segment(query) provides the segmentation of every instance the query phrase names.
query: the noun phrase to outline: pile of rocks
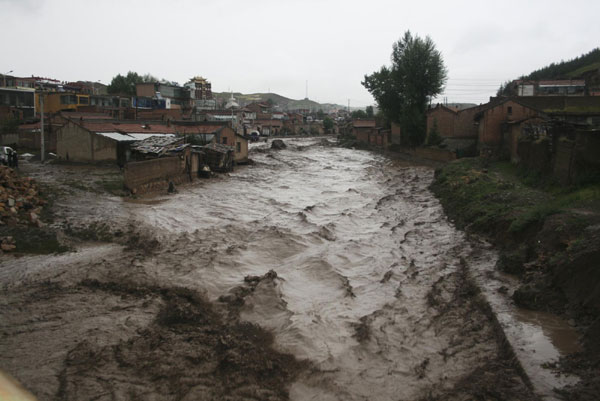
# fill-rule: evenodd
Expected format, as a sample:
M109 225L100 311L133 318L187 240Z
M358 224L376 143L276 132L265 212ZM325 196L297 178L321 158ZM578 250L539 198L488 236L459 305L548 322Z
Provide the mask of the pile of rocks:
M4 226L31 225L39 227L43 226L39 216L46 201L41 198L37 187L33 179L19 176L13 169L4 166L0 166L0 226Z

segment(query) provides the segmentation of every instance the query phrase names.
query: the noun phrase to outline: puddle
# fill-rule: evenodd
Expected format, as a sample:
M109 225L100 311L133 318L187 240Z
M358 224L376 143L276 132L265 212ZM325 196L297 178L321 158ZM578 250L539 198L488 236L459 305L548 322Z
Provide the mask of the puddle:
M579 379L573 375L556 374L551 367L561 357L577 352L581 350L577 332L563 319L550 313L527 310L516 306L509 297L516 286L516 279L496 271L494 264L495 256L491 249L478 249L475 253L481 253L470 259L472 270L476 280L495 314L526 373L529 377L536 393L544 400L562 400L554 392L554 388L560 388L577 383ZM499 292L500 287L510 288L508 292ZM482 247L489 248L486 243Z

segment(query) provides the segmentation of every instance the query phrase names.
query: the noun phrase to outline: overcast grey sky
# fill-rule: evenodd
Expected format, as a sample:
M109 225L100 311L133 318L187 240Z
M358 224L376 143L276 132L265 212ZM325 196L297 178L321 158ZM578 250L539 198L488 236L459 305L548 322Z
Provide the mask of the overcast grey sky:
M408 30L419 36L430 36L442 53L450 75L445 95L449 102L485 102L503 82L562 59L567 60L600 46L600 0L547 1L431 1L243 0L198 1L186 0L93 0L0 0L0 29L3 50L0 59L0 74L12 70L16 76L44 76L66 81L87 80L108 84L113 76L131 70L183 83L192 76L201 75L211 80L214 91L261 92L271 91L295 99L304 98L306 80L310 99L320 101L365 106L373 103L373 99L360 83L364 76L390 63L391 46Z

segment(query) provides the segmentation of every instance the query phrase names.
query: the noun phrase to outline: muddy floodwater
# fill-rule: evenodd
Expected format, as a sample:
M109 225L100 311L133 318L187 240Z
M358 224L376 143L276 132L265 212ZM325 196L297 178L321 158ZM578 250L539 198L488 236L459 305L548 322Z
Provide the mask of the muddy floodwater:
M288 149L272 151L263 143L250 149L254 164L240 167L227 176L178 188L178 194L131 200L115 198L66 199L57 205L65 219L94 219L122 229L134 227L135 243L84 244L75 252L57 256L3 260L0 271L3 295L0 349L0 365L41 399L221 399L226 394L230 399L371 400L463 399L487 388L499 388L504 400L535 399L529 381L515 362L469 275L474 253L480 274L482 265L494 266L494 250L477 247L447 221L440 205L428 190L434 173L431 167L419 166L373 153L329 146L317 139L287 140ZM206 297L217 316L229 316L218 330L231 330L244 322L254 323L272 335L273 363L285 370L281 355L291 355L298 365L277 384L258 378L252 390L241 380L224 379L223 361L213 366L206 350L201 371L191 374L196 367L187 354L165 349L165 344L183 344L194 352L190 320L180 319L187 326L159 325L164 308L179 308L178 294L164 288L185 288ZM180 372L177 378L166 379L168 372ZM161 364L165 371L147 374Z

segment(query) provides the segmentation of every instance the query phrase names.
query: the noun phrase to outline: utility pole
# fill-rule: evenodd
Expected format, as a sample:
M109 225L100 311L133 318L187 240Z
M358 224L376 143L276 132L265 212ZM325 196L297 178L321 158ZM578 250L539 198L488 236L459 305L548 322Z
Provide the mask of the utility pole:
M42 85L42 90L40 94L40 98L41 124L41 139L40 137L41 143L41 162L43 163L45 160L45 148L44 127L44 96L43 87Z

